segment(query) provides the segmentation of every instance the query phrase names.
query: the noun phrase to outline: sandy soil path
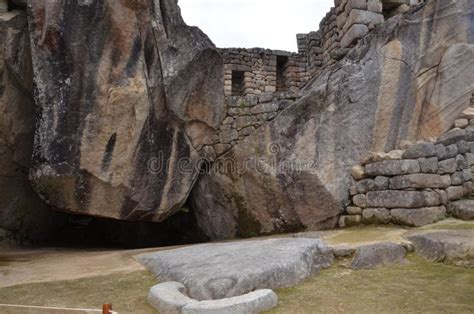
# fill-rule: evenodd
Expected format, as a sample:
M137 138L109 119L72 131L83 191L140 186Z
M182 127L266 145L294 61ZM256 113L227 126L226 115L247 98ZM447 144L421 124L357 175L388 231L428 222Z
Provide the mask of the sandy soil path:
M122 272L131 272L144 269L132 256L151 251L155 251L160 249L155 248L153 249L113 251L103 251L51 249L20 250L16 249L8 250L3 248L0 252L0 287L6 287L20 284L61 280L67 280L76 279Z

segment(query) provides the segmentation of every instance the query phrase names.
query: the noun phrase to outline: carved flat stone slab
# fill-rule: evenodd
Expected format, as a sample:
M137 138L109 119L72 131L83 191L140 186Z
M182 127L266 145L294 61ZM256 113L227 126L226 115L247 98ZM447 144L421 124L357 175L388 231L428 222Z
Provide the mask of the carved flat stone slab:
M138 261L156 274L160 281L175 281L184 284L190 297L199 300L212 300L238 296L259 289L272 289L291 286L301 282L321 269L330 266L334 259L332 251L320 239L274 239L206 244L137 256Z
M199 301L189 298L186 294L186 289L183 284L176 282L165 282L152 287L148 296L148 302L162 314L191 314L204 313L208 314L215 313L234 313L232 314L258 313L272 308L276 306L278 302L278 297L271 289L263 289L250 292L244 295L217 300Z

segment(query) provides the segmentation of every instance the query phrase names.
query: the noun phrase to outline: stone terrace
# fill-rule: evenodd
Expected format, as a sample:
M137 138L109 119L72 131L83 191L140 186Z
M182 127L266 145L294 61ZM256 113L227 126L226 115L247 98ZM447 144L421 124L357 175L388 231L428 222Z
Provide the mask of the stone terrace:
M432 142L421 141L407 146L405 150L396 150L389 153L376 153L369 157L362 165L354 167L352 173L354 180L354 184L350 189L352 203L346 208L346 215L341 216L339 225L342 227L360 224L385 224L392 223L416 227L432 223L445 218L447 213L451 212L454 216L463 219L470 219L474 202L468 199L459 203L458 200L470 197L473 191L474 153L474 95L470 107L464 111L461 117L455 121L452 129L448 131Z

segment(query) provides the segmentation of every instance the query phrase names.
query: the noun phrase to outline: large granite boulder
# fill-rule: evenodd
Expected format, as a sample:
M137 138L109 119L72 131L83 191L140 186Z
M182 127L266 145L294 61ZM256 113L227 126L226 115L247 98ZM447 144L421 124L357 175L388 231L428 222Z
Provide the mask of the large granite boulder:
M198 176L201 157L206 158L203 147L212 143L215 128L220 124L224 113L222 60L211 41L198 28L185 26L176 0L93 1L75 0L71 1L28 1L28 9L35 87L34 99L39 109L33 160L30 176L36 190L47 202L64 211L127 220L162 221L180 209L186 200Z
M39 242L51 239L54 229L63 223L64 218L50 210L40 199L33 190L28 179L28 170L33 149L33 141L35 126L35 112L32 97L33 82L27 20L26 13L19 11L12 11L0 14L0 242L29 243L33 240Z
M302 93L302 98L284 111L274 120L241 142L214 164L209 173L200 179L192 195L192 202L201 227L213 239L288 231L296 229L335 226L336 220L348 198L348 188L351 182L351 167L361 163L370 151L388 152L399 147L403 141L413 141L438 136L450 128L455 119L467 108L474 88L474 8L470 1L431 1L406 14L393 17L368 35L339 62L327 67L307 84Z
M316 273L323 268L329 267L334 261L333 251L323 242L318 239L300 239L283 238L279 239L256 240L225 243L212 243L162 251L137 256L138 261L155 273L161 282L172 281L180 282L185 285L189 296L198 300L212 300L238 296L259 289L273 289L292 286L298 284Z

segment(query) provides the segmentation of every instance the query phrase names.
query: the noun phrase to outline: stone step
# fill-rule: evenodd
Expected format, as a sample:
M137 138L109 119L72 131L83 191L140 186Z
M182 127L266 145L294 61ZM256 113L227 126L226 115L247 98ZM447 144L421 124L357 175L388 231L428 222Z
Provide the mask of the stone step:
M474 230L470 229L468 230L443 230L425 233L425 232L418 234L408 236L408 238L414 245L416 254L421 256L431 262L441 262L469 268L474 268Z
M462 200L456 201L451 203L448 207L449 212L456 218L464 220L474 220L474 199L464 199Z

